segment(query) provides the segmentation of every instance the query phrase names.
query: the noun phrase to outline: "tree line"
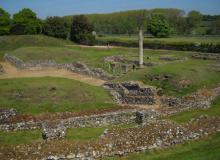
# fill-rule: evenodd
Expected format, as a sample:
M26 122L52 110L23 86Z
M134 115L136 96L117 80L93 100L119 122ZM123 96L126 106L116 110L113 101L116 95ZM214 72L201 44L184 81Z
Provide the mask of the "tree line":
M156 37L167 37L171 35L191 35L220 34L220 16L216 16L204 15L197 11L192 11L187 14L182 10L176 9L163 9L141 10L136 10L123 12L119 12L108 14L93 14L73 16L59 17L56 16L52 17L48 17L44 20L39 19L35 13L31 9L25 8L20 11L12 16L6 11L0 8L0 35L17 34L43 34L54 37L66 39L70 39L77 42L82 41L86 43L90 41L94 41L94 33L99 35L106 34L137 34L141 27L146 34L150 34Z

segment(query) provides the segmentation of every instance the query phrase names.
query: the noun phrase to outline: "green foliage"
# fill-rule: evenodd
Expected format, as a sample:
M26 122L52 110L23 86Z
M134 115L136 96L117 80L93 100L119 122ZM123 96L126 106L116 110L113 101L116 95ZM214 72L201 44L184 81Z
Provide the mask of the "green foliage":
M43 33L46 35L55 37L60 38L66 39L68 35L69 31L69 27L67 23L65 22L63 18L57 17L47 17L47 18L44 23L43 26Z
M202 14L200 12L196 11L192 11L188 13L187 22L188 22L187 25L188 23L188 28L190 31L190 33L195 34L197 34L196 29L201 25L202 19Z
M148 31L153 35L156 37L163 38L169 37L172 31L171 27L170 26L163 16L161 15L154 15L150 21L148 25Z
M21 29L20 31L19 29L19 33L26 34L36 34L40 32L41 32L41 27L40 29L41 25L40 26L41 22L39 19L37 19L36 13L35 13L31 10L27 8L25 8L23 9L17 13L13 15L13 28L15 28L13 31L15 30L15 32L17 27L20 27ZM22 28L22 26L23 27L23 31ZM16 34L16 32L14 33Z
M5 11L1 8L0 9L0 35L6 35L10 33L10 24L11 20L10 19L10 14Z
M79 15L74 17L72 22L70 34L70 39L75 42L77 43L84 44L93 45L95 40L95 36L92 34L93 30L93 25L91 25L86 16L82 15Z

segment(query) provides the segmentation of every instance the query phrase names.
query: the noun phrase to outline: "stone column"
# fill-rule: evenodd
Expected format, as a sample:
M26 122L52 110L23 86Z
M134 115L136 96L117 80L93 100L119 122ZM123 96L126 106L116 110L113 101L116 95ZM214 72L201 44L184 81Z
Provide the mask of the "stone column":
M139 67L142 68L143 66L143 31L141 28L139 31Z

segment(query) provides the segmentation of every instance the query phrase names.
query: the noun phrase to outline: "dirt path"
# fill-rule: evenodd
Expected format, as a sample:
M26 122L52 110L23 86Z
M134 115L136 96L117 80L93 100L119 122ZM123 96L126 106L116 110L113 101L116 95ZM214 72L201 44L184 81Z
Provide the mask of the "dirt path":
M37 68L33 70L18 70L17 68L6 62L0 62L0 63L3 67L5 71L5 73L1 75L0 74L0 79L20 78L25 77L61 77L65 78L72 79L89 84L95 86L101 86L106 81L99 79L98 79L88 76L76 73L70 72L66 70L62 69L56 69L52 68L42 69L44 70Z

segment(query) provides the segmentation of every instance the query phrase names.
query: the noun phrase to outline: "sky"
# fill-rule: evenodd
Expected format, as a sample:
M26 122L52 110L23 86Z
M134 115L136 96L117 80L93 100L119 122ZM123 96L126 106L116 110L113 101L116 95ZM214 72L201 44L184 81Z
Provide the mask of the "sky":
M30 8L37 13L38 17L43 18L50 16L60 16L77 14L98 13L108 13L120 11L139 9L167 8L178 8L183 10L187 12L191 10L198 10L204 14L208 14L215 15L220 14L220 0L0 0L0 8L2 8L11 14L13 14L17 12L23 8Z

